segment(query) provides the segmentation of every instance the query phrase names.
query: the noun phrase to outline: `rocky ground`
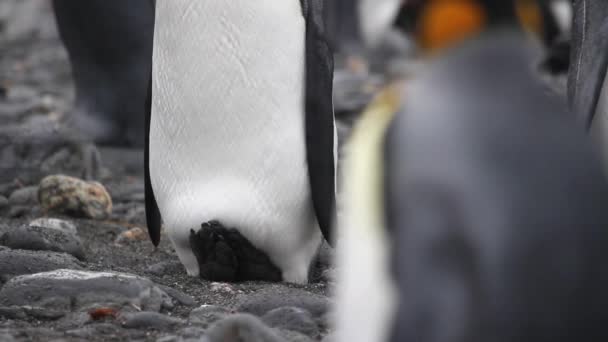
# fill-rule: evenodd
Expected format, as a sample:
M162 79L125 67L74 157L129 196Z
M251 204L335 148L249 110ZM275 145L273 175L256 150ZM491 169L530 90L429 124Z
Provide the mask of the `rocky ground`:
M57 36L48 0L3 0L0 4L0 341L99 341L103 340L146 341L313 341L328 339L331 283L330 249L324 248L312 271L311 283L305 286L252 282L234 284L214 283L187 276L165 235L158 248L153 248L145 230L142 169L143 157L140 150L101 149L105 168L102 179L103 187L59 175L79 176L81 161L72 147L60 144L51 146L38 140L40 129L52 129L70 109L74 95L67 56ZM339 95L345 112L359 108L369 97L352 98L349 94L360 90L358 82L338 75L337 81L347 85ZM351 118L347 114L339 125L341 136L346 136Z

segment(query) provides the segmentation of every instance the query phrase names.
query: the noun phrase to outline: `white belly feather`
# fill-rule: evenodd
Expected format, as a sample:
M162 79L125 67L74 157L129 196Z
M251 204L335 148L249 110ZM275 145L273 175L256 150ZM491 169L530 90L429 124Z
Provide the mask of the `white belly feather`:
M305 145L304 110L305 24L299 0L165 0L158 1L154 42L153 95L150 135L150 171L152 184L166 229L189 274L198 275L198 266L188 244L189 229L198 229L203 221L218 220L228 227L235 227L257 247L267 252L272 261L283 271L285 280L301 282L321 240L320 234L311 204Z

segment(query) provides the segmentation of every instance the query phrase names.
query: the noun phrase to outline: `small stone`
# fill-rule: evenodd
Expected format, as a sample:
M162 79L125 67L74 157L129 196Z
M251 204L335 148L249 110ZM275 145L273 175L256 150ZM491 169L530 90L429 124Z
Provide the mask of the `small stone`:
M319 335L319 330L310 313L306 310L295 307L282 307L269 311L262 317L262 321L271 327L284 330L289 330L298 332L313 338L317 338Z
M115 243L117 244L121 244L126 242L147 240L148 239L148 235L142 228L136 227L131 229L130 229L123 232L116 238Z
M82 269L77 259L70 255L63 253L35 251L19 250L14 250L3 247L0 247L0 283L4 282L15 276L50 271L64 268L77 269Z
M0 290L0 306L28 306L46 308L67 312L74 311L87 311L93 308L109 307L124 311L136 309L159 312L162 308L173 308L171 298L150 280L129 274L113 272L92 272L61 269L54 271L14 277L7 282Z
M53 175L45 178L40 182L40 186L38 192L38 199L42 207L46 211L59 213L79 217L95 219L105 219L111 214L112 208L112 201L110 196L102 184L95 182L88 182L72 177L61 175Z
M187 306L192 306L196 305L196 302L194 298L180 291L170 287L158 284L157 286L168 294L171 298L179 303L179 304Z
M210 342L287 342L284 338L280 337L277 333L270 328L266 326L256 317L248 314L236 314L217 322L207 330L207 337Z
M37 204L38 200L37 201L38 186L29 186L14 191L10 196L8 200L11 206L22 206L33 205Z
M166 274L174 274L183 272L183 265L178 261L162 261L164 262L157 263L150 266L146 270L146 272L158 276L162 276Z
M30 226L41 227L47 228L56 229L72 234L77 235L77 228L72 222L55 218L39 218L34 220L29 223Z
M7 198L1 195L0 196L0 209L7 207L9 204L9 202Z
M213 282L210 287L212 292L220 292L228 294L230 294L234 293L234 289L228 284L227 283L223 283Z
M134 313L126 313L121 315L122 326L129 329L146 329L165 330L175 326L185 324L184 320L167 316L156 312L138 312Z
M61 252L70 254L81 260L85 258L83 246L81 241L77 236L58 229L52 229L28 225L24 225L17 229L11 230L0 236L0 244L14 249L35 250Z
M199 325L204 328L206 328L215 322L225 318L231 314L231 311L225 308L217 306L211 305L204 305L196 309L192 310L189 316L189 322L192 324Z
M282 307L296 307L304 309L311 313L312 317L315 318L322 316L328 311L329 305L329 300L327 297L309 292L302 289L286 287L279 284L272 284L253 294L245 295L240 295L237 299L237 311L250 313L258 316L262 316L271 310Z

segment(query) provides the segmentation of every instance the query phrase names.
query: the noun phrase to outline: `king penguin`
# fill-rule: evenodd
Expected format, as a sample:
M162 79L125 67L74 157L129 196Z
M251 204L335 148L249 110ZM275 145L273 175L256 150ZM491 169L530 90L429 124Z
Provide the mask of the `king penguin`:
M188 275L223 281L266 280L306 283L310 266L324 237L331 242L331 226L335 220L336 137L332 99L333 60L323 32L323 0L233 0L227 1L157 0L150 94L146 156L146 206L149 233L155 245L160 241L160 219Z
M513 0L427 0L417 15L414 35L422 49L427 66L412 79L391 84L372 102L355 129L345 164L344 199L337 250L336 341L415 341L419 342L494 341L541 341L606 340L608 317L608 273L603 262L607 258L608 186L593 144L567 109L566 100L545 90L535 66L540 50L522 30L515 13L539 9L519 1L516 12Z

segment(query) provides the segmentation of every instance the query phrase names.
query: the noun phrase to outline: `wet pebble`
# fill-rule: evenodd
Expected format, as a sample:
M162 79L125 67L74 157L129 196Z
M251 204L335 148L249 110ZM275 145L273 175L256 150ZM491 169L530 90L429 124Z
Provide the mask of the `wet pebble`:
M181 319L172 317L155 312L136 312L134 313L128 313L120 315L120 319L122 322L122 326L129 329L146 329L165 330L178 325L184 325L185 321Z
M36 205L38 202L37 196L38 192L38 186L27 186L29 187L24 187L16 190L12 192L8 200L9 201L9 205L14 206L21 206Z
M323 315L328 311L329 305L329 300L327 297L296 288L291 288L283 286L279 284L273 284L253 294L245 295L240 295L237 299L237 310L241 312L247 312L258 316L262 316L274 309L284 307L296 307L304 309L311 313L314 319Z
M281 308L275 309L268 312L262 317L262 321L271 327L284 330L289 330L298 332L313 338L317 338L319 335L319 329L317 326L310 313L306 310L294 307L283 307Z
M70 254L81 260L85 260L85 255L82 243L79 237L64 230L28 225L24 225L16 229L13 229L5 233L0 236L0 244L14 249L35 250L50 251L66 253Z
M206 328L215 322L225 318L232 313L229 309L213 305L204 305L196 309L192 310L189 316L189 323L200 326Z
M97 182L88 182L72 177L61 175L53 175L45 178L41 181L38 193L38 198L42 208L46 211L59 213L77 217L81 217L95 219L102 219L106 218L111 214L112 208L112 201L110 196L103 185Z
M111 307L126 311L142 310L159 312L162 308L172 308L173 304L169 296L151 281L134 275L112 272L93 272L62 269L54 271L14 277L5 284L0 290L0 306L18 306L49 307L66 312L87 310L99 307Z
M15 276L49 271L66 268L75 269L81 269L81 265L76 258L70 255L63 253L36 251L18 250L14 250L4 247L0 247L0 283L4 282Z
M245 314L236 314L217 322L207 330L207 337L210 342L284 342L287 341L275 331L267 326L259 319L253 315Z

